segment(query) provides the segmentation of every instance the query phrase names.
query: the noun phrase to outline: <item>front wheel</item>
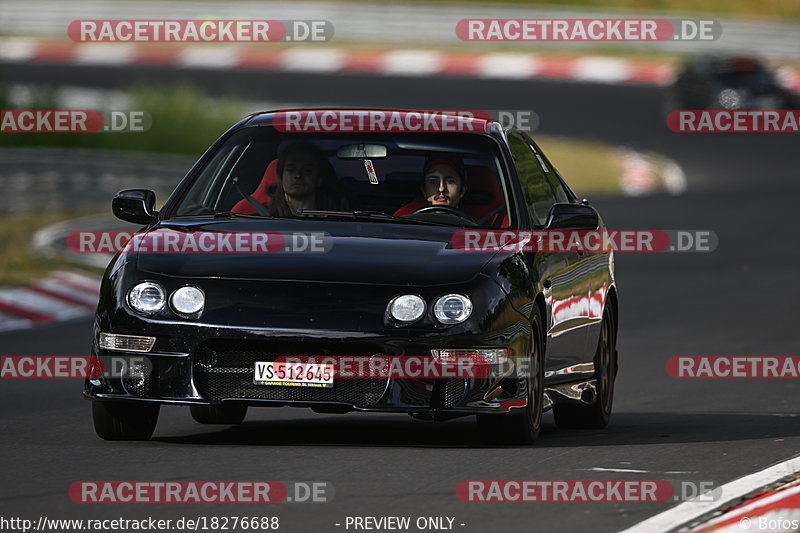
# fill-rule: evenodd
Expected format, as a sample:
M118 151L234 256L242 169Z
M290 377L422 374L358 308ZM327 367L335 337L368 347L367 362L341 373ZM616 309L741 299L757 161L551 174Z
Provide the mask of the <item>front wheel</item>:
M156 426L161 405L154 403L118 402L99 400L92 400L92 411L94 427L98 436L106 440L148 440L152 435Z
M610 420L613 402L614 384L617 370L616 349L616 333L612 314L608 308L604 312L601 327L601 332L594 360L597 392L596 398L593 404L589 405L563 404L556 404L553 409L555 422L560 428L577 429L601 429L606 427Z
M485 441L495 444L517 444L526 445L531 444L537 440L541 429L544 394L544 352L543 333L541 317L537 307L534 313L531 326L531 345L527 369L523 369L527 378L523 383L526 388L526 407L510 414L493 414L477 415L477 420L480 432Z

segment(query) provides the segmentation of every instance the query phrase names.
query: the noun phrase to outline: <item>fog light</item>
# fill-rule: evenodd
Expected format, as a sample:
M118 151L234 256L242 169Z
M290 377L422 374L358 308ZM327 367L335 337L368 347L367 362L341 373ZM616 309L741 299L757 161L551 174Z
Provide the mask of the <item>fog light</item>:
M459 364L490 364L494 365L508 363L509 350L505 348L499 348L497 349L432 349L431 353L436 361L442 364L458 365Z
M103 349L115 351L149 352L154 345L156 339L155 337L113 334L100 332L98 346Z

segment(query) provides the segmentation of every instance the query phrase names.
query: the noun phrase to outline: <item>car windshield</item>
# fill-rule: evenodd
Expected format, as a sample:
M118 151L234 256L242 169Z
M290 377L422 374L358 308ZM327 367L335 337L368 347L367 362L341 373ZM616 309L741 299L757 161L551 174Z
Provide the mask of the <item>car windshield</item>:
M724 85L734 87L751 87L751 88L767 86L773 86L776 84L774 79L769 72L760 70L750 71L727 72L717 74L717 79Z
M269 127L249 127L238 131L219 147L199 170L172 210L171 217L231 217L310 218L464 226L509 227L507 181L503 177L499 148L496 142L485 136L460 133L427 133L291 134L279 132Z

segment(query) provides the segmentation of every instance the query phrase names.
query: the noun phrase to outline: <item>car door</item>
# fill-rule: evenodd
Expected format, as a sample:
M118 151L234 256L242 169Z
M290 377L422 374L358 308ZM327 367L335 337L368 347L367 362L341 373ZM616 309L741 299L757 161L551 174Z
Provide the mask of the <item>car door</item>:
M611 274L610 263L612 259L611 252L599 250L586 250L581 253L574 252L566 254L567 258L576 277L580 278L581 292L585 290L587 299L585 304L581 305L581 325L586 331L587 342L584 354L581 362L589 362L593 360L599 338L603 311L611 282ZM563 178L542 152L539 150L540 159L545 170L546 178L555 192L558 203L576 202L577 198L565 184ZM599 230L606 230L601 218ZM574 369L579 373L580 369ZM533 147L538 150L534 143Z
M548 312L546 377L551 381L568 381L575 378L570 373L571 368L585 360L586 342L586 317L587 293L577 254L561 252L530 252L525 254L532 277L541 272ZM521 132L511 129L508 133L509 146L514 159L533 229L544 229L551 207L557 202L556 193L548 180L545 170L546 166L529 139Z

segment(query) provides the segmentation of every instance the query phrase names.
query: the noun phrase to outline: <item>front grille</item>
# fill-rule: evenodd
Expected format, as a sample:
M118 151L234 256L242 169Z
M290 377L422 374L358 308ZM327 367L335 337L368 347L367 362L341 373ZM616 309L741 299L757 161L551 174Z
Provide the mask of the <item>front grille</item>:
M257 385L253 383L255 361L275 361L278 357L339 355L358 356L374 355L380 351L378 347L366 345L294 342L234 341L208 341L201 344L193 358L193 374L195 386L200 394L207 400L216 401L229 398L273 400L295 402L333 402L350 404L357 407L369 407L376 404L387 388L389 378L334 378L334 386L330 388L287 386Z
M445 385L444 402L444 407L449 408L455 406L465 394L467 382L463 379L448 379Z

